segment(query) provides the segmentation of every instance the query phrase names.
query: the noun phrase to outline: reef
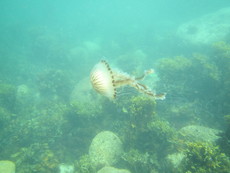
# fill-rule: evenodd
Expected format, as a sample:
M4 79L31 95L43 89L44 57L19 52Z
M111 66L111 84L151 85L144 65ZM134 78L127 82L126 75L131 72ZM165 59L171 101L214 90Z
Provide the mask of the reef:
M230 49L229 38L214 43L202 51L203 46L197 51L189 50L193 53L174 54L158 58L154 56L155 52L150 55L150 50L133 47L128 51L119 44L115 52L106 49L107 54L113 53L117 58L108 60L130 73L132 84L142 79L137 77L146 67L153 66L155 71L154 75L135 87L143 87L144 91L154 90L167 93L166 99L157 101L148 95L131 90L127 87L121 87L116 93L116 97L112 101L97 94L90 85L89 73L98 56L104 48L103 42L99 40L92 41L80 40L78 44L63 46L53 34L41 33L30 33L36 35L31 51L15 57L23 57L23 62L19 65L6 65L15 70L11 73L1 73L0 86L0 160L9 160L15 164L18 173L57 173L62 165L70 165L73 172L80 173L100 173L106 171L145 173L195 173L212 172L225 173L229 172L230 141L230 101ZM187 31L192 35L199 32L198 27L190 26ZM102 65L106 68L106 72L111 72L106 65L104 60ZM34 57L26 62L28 55ZM31 68L28 74L27 66ZM18 70L21 74L15 75ZM114 73L117 70L112 68Z

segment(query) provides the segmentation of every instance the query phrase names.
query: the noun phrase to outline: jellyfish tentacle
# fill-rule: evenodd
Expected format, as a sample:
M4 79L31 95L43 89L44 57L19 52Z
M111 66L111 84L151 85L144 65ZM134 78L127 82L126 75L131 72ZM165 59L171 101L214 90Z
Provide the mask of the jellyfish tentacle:
M144 80L145 77L150 74L154 73L154 70L152 69L148 69L150 70L146 70L143 75L139 77L135 77L135 80Z
M166 97L166 93L162 93L160 94L156 94L155 97L157 100L164 100Z
M134 87L136 89L140 92L144 94L148 95L155 98L155 95L153 91L143 84L140 83L136 81L137 82L131 83L130 82L130 86Z
M138 82L134 83L131 85L138 90L138 91L142 93L150 96L157 100L164 100L166 95L166 93L156 94L149 88L146 86Z

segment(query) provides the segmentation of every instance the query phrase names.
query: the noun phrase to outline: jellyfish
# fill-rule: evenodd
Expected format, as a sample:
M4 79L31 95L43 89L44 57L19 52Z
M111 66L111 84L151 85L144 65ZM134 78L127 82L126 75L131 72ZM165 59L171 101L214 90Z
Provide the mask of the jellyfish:
M157 100L164 100L166 94L164 93L160 94L156 94L147 86L139 82L139 81L144 79L146 75L153 73L154 73L154 70L152 69L145 71L143 75L139 77L130 76L130 75L117 69L112 69L109 64L104 60L102 60L94 66L92 70L90 75L90 79L92 86L95 90L95 91L104 96L112 100L116 99L117 95L117 89L124 86L129 86L134 88L138 91Z

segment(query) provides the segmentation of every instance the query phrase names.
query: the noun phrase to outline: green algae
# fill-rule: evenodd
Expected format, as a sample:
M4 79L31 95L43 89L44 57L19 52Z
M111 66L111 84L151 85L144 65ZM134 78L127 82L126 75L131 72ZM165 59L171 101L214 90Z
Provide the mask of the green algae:
M47 143L42 144L40 143L34 143L28 147L24 147L19 150L18 152L11 155L11 159L15 161L17 169L17 172L22 173L27 172L31 172L35 173L36 172L47 173L51 173L56 171L59 163L57 156L56 156Z
M222 173L226 173L229 171L230 165L230 161L228 157L223 153L220 150L218 146L213 145L209 143L201 143L197 142L199 143L188 143L187 145L187 149L185 150L185 154L186 156L181 165L182 165L182 170L181 168L180 172L207 173L210 173L215 172Z
M158 164L155 157L150 155L147 153L142 153L139 151L135 149L130 149L129 151L123 154L122 159L122 160L131 171L135 173L143 171L143 172L147 172L154 168L158 166L157 164Z
M88 154L84 154L86 155L82 155L79 159L75 161L75 164L74 164L77 171L77 173L91 173L95 171L91 164L91 162L90 158Z

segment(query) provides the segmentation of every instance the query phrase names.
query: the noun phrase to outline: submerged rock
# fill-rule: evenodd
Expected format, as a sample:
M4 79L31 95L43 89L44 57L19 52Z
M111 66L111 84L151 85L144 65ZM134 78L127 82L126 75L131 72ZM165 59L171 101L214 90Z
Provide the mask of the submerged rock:
M19 105L20 103L20 106L26 106L31 103L33 103L35 97L36 96L32 94L31 90L27 85L23 84L18 86L17 85L16 92L16 99Z
M220 10L213 13L208 14L199 18L195 19L181 25L178 29L177 34L184 39L192 43L197 44L210 44L217 41L221 41L225 39L225 38L230 32L230 21L229 23L230 15L230 8L225 8Z
M173 169L178 168L180 164L185 157L185 154L181 152L179 152L177 153L170 154L167 156L167 160L171 169Z
M217 135L222 131L214 129L202 126L194 125L189 125L184 127L179 130L180 136L181 138L190 142L202 142L215 143L220 137Z
M97 172L98 173L131 173L131 172L125 169L120 169L112 167L106 167L108 166L104 167Z
M17 93L16 91L17 98L21 98L26 97L29 93L29 87L27 85L23 84L18 86L17 87Z
M91 162L93 168L98 169L102 168L104 166L111 166L115 164L117 162L121 155L123 151L122 147L122 143L120 139L112 132L108 131L102 131L93 138L95 139L93 139L89 149L89 154Z
M59 167L59 173L74 173L74 166L72 165L64 164L60 164Z
M0 163L0 173L15 173L15 163L11 161L5 160L1 160Z

